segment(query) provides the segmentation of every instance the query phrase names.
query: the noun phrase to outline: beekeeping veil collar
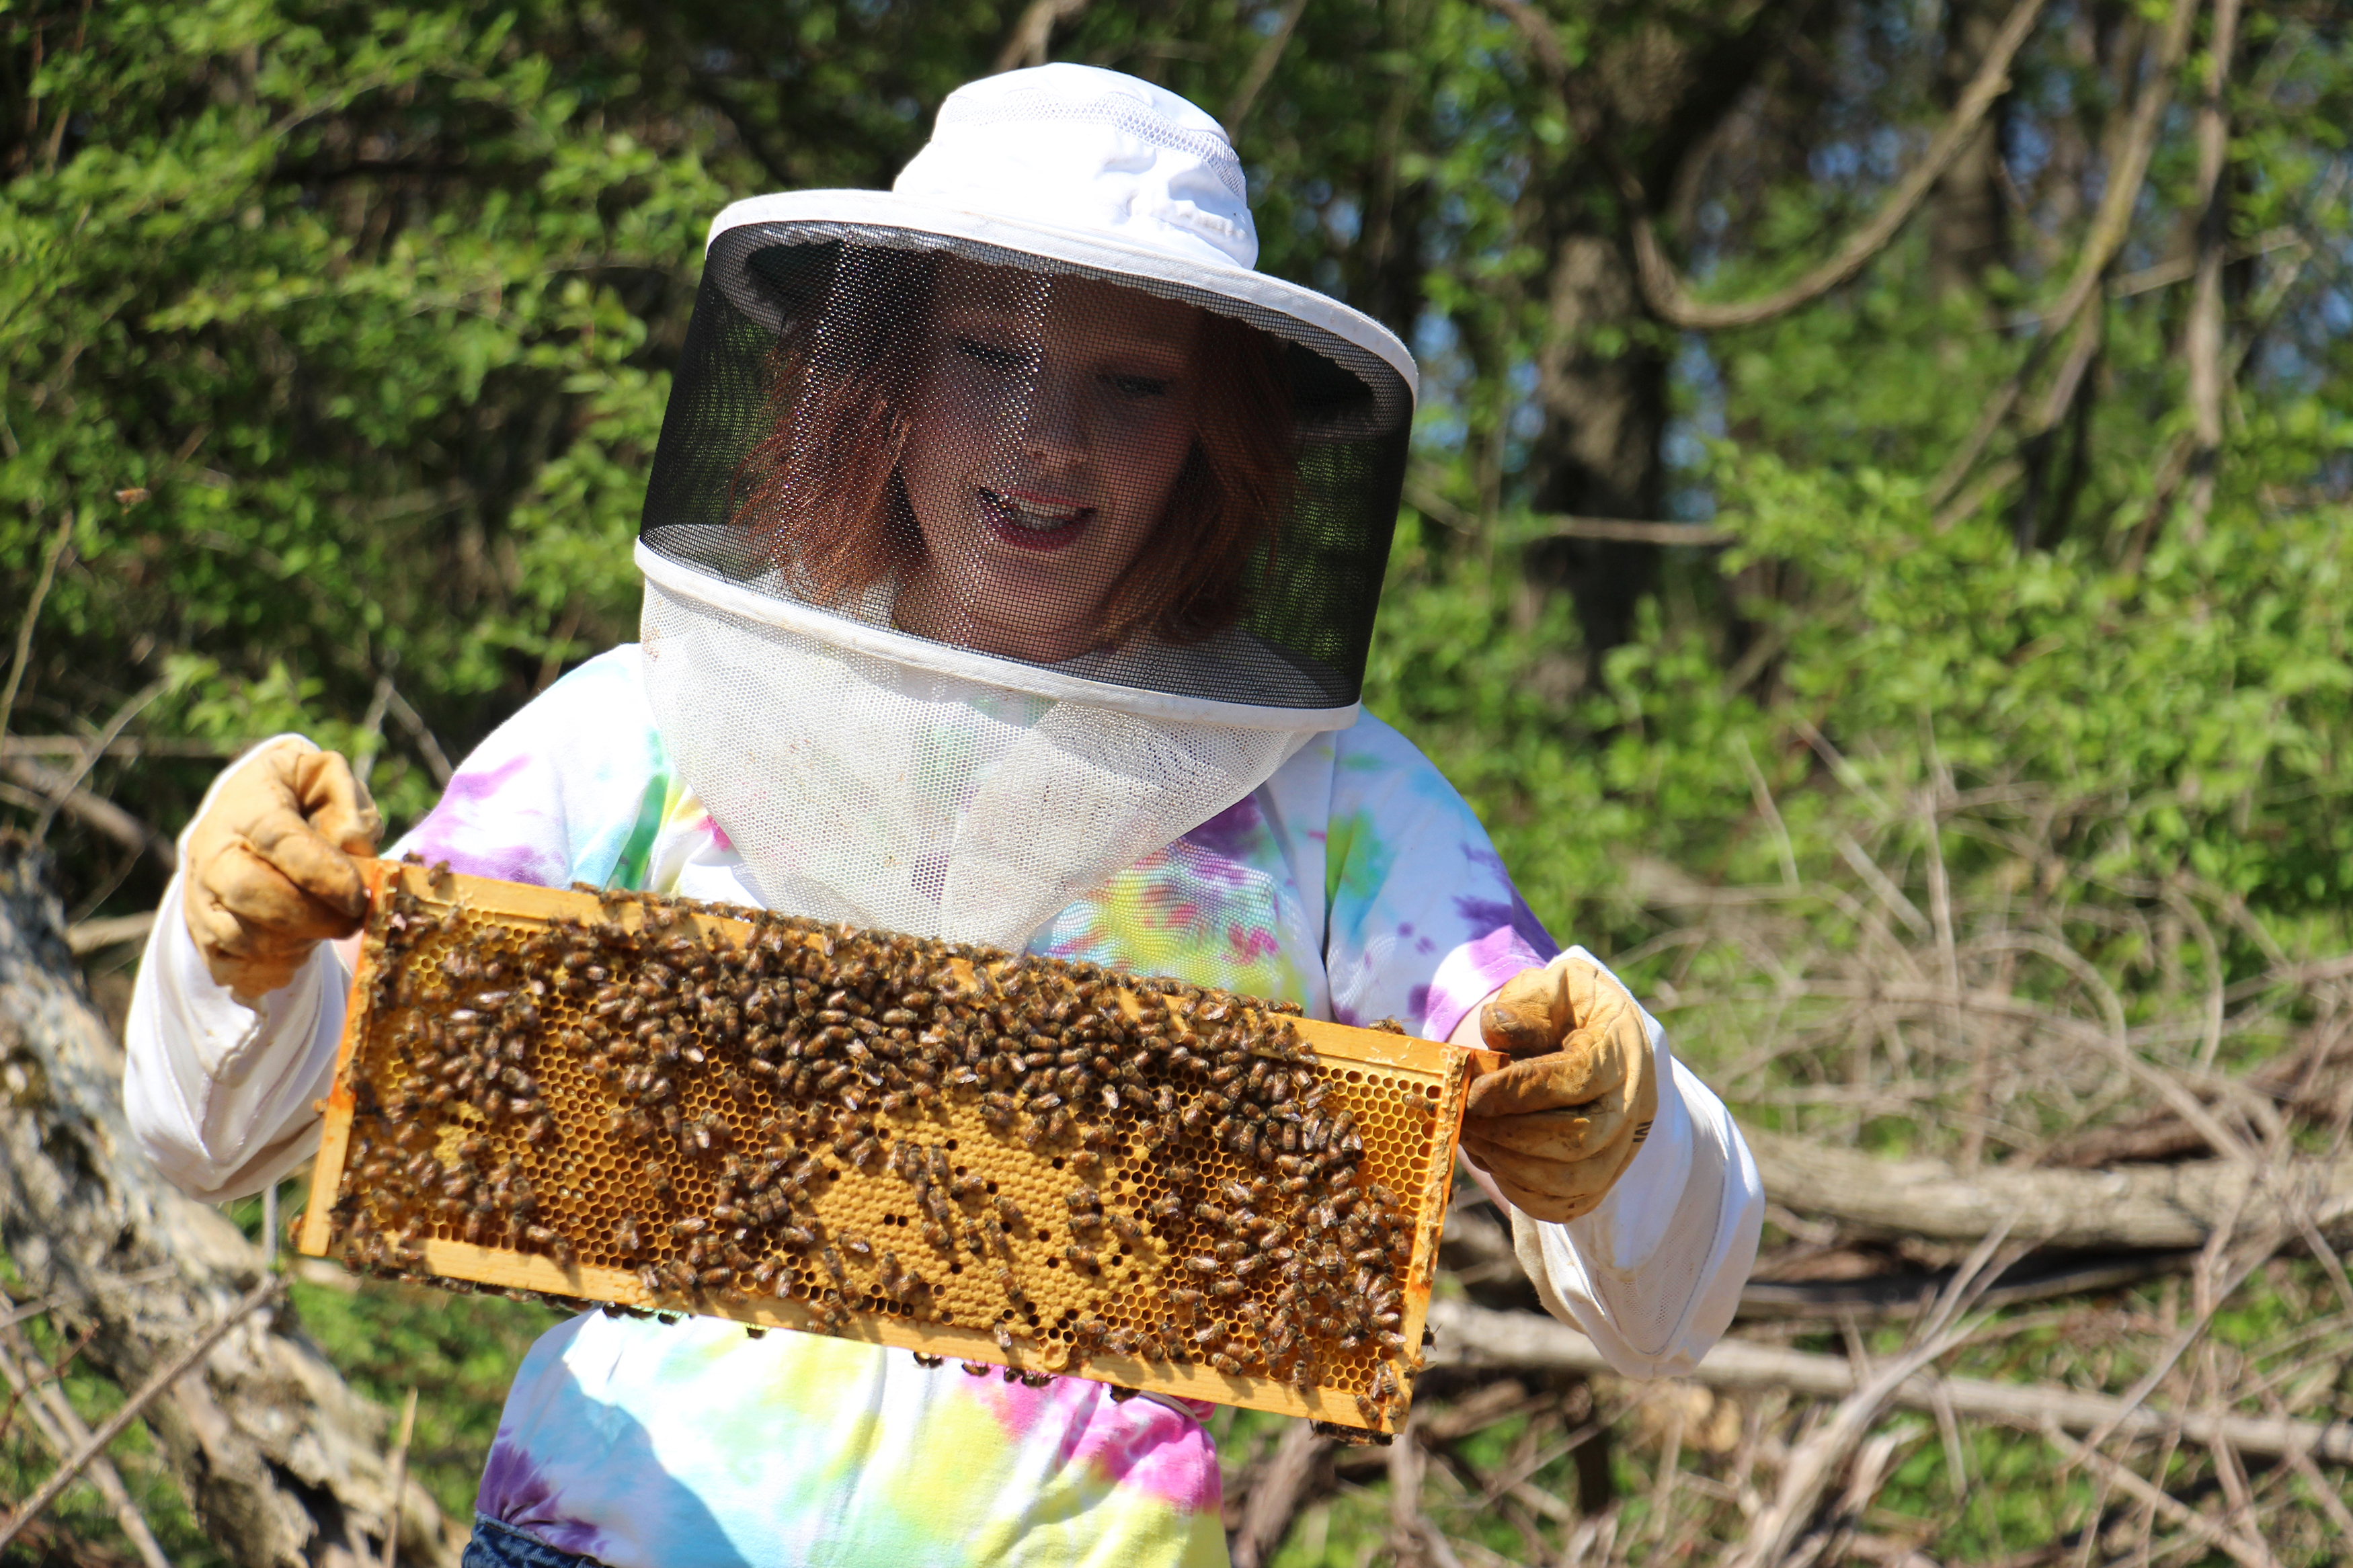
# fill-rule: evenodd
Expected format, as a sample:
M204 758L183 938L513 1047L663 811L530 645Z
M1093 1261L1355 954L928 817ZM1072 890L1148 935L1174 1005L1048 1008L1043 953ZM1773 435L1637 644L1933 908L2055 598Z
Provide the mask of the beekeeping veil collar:
M1249 795L1312 735L1353 722L1403 472L1414 393L1414 363L1388 331L1332 300L1254 271L1257 246L1240 163L1218 124L1187 101L1112 71L1058 64L986 79L954 92L892 192L806 191L739 202L719 216L650 479L637 558L647 580L642 634L651 705L671 758L776 909L934 937L1015 946L1070 900Z

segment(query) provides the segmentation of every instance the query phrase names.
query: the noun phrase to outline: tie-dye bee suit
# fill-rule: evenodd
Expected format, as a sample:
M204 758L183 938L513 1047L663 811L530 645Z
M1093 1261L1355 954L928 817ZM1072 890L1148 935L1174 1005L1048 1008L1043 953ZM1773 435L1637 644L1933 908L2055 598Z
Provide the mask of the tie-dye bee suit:
M515 1381L481 1485L480 1512L553 1546L623 1568L901 1568L906 1564L1216 1564L1225 1561L1218 1463L1198 1406L1145 1396L1116 1404L1104 1384L1062 1378L1040 1389L918 1365L907 1352L788 1332L753 1340L739 1326L699 1319L670 1326L589 1315L549 1331L528 1355ZM1501 981L1556 952L1518 897L1478 821L1431 764L1391 729L1370 716L1315 739L1238 804L1070 904L1036 932L1029 951L1299 1003L1312 1015L1356 1024L1396 1016L1416 1034L1441 1038ZM624 646L571 673L491 736L454 776L439 806L397 847L471 874L562 887L575 880L740 903L757 902L725 833L672 773L647 704L638 648Z

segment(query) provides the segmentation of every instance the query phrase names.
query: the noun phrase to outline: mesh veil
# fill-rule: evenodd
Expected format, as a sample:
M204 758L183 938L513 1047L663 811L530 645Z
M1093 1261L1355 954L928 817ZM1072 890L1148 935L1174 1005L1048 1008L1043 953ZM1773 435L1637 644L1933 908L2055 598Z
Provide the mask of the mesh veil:
M930 936L1014 945L1075 897L1245 796L1313 734L1353 721L1406 458L1412 393L1388 362L1321 328L1201 287L1113 272L929 232L859 222L748 223L715 236L652 470L639 542L649 695L672 759L777 909Z

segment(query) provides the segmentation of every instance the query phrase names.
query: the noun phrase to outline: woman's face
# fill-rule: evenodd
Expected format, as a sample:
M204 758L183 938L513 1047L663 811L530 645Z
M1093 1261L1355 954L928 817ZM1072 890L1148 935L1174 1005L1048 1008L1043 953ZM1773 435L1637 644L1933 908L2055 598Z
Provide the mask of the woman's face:
M900 589L895 616L902 627L942 641L1036 662L1060 662L1098 646L1105 595L1152 535L1196 438L1198 312L1190 307L1086 279L1054 279L952 261L944 266L900 468L926 557Z

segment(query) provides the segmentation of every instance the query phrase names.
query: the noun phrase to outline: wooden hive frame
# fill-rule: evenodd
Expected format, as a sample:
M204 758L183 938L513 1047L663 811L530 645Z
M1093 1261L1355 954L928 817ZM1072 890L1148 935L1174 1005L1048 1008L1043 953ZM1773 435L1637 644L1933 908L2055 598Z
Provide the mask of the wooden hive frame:
M705 1313L753 1325L825 1332L1029 1373L1069 1373L1118 1384L1391 1433L1403 1426L1417 1371L1467 1085L1502 1058L1406 1036L1261 1012L1241 999L1101 973L1094 1007L1113 1001L1124 1017L1215 1037L1214 1012L1305 1048L1287 1068L1321 1124L1351 1116L1363 1152L1347 1156L1346 1179L1396 1197L1385 1253L1357 1252L1353 1280L1399 1319L1387 1345L1328 1340L1278 1378L1258 1356L1278 1277L1236 1259L1273 1250L1254 1208L1210 1220L1229 1182L1251 1182L1265 1195L1275 1170L1246 1162L1195 1130L1153 1146L1177 1124L1133 1093L1085 1153L1067 1139L1027 1144L965 1088L866 1116L888 1164L860 1142L798 1156L812 1181L780 1223L807 1225L827 1244L768 1253L773 1287L681 1289L675 1225L733 1196L715 1187L721 1152L697 1155L679 1145L699 1125L744 1152L790 1118L843 1114L746 1077L744 1046L687 1030L707 1059L680 1075L670 1128L622 1131L617 1093L582 1064L579 1003L526 977L532 1008L507 1000L510 1054L534 1074L528 1116L483 1117L459 1101L416 1110L419 1039L444 1037L479 994L450 970L504 954L510 986L523 948L606 931L614 942L683 935L734 960L756 940L826 947L827 932L756 910L493 881L379 860L363 863L373 900L298 1247L313 1257L343 1252L385 1203L380 1180L397 1137L440 1161L470 1138L470 1171L501 1165L528 1181L536 1242L509 1215L506 1240L468 1241L448 1215L410 1227L404 1272L646 1311ZM1226 1330L1221 1347L1253 1358L1239 1375L1204 1357L1149 1360L1133 1342L1186 1319ZM954 1169L960 1205L939 1213L965 1234L943 1251L922 1241L926 1189L906 1173L928 1157ZM1154 1218L1135 1246L1103 1230L1104 1211ZM1176 1294L1197 1283L1233 1294L1179 1311ZM1028 960L1047 986L1070 985L1071 966ZM1329 1165L1307 1191L1258 1207L1324 1200ZM1082 1178L1101 1194L1091 1220L1073 1194ZM896 1287L910 1273L923 1276L920 1310ZM625 1257L617 1237L624 1214L642 1246ZM969 984L973 965L957 956L946 967Z

